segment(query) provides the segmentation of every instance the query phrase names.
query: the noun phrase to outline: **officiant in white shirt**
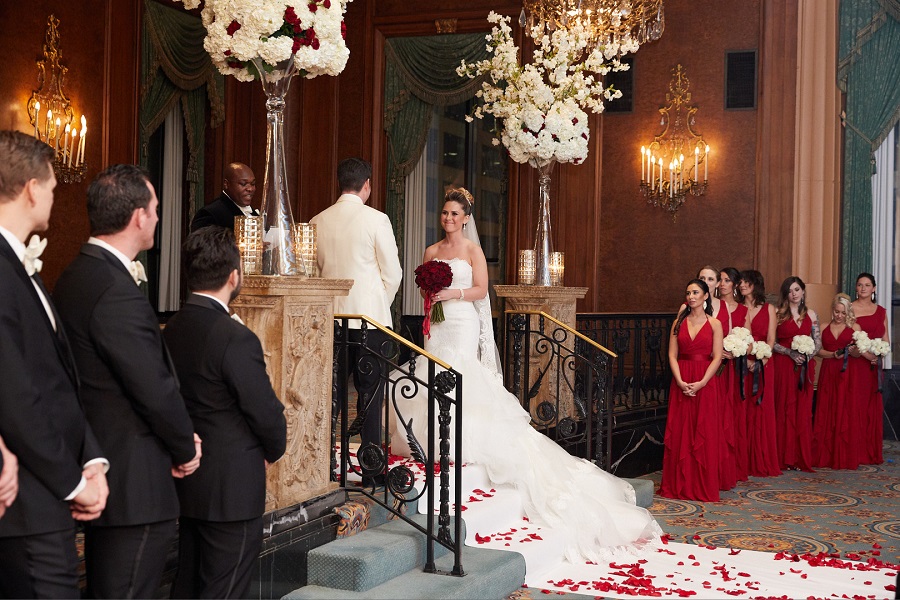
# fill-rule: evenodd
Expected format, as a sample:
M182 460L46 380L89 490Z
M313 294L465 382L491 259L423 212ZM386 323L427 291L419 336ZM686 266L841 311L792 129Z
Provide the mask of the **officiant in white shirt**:
M348 295L334 298L334 314L362 314L372 318L388 328L392 328L391 305L401 283L402 273L398 250L391 223L386 214L367 205L371 192L372 166L361 158L347 158L338 165L337 174L341 195L334 204L311 219L317 230L318 264L322 277L355 280ZM365 414L361 435L361 450L369 444L381 446L382 408L387 371L384 364L360 350L361 336L359 320L352 320L349 325L348 339L350 343L349 366L358 394L358 411ZM366 339L368 347L378 353L387 337L374 327L369 327ZM370 483L371 474L364 474L364 483ZM347 381L337 381L338 386L347 386Z

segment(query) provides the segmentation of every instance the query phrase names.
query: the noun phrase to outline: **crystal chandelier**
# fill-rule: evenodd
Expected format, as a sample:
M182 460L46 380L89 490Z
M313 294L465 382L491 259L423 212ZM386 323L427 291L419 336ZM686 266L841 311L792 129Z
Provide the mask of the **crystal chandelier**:
M678 210L684 202L687 195L700 196L705 194L708 184L710 146L694 129L698 107L689 105L691 98L689 88L690 84L682 65L678 64L673 70L673 76L666 97L667 105L659 110L661 131L648 146L641 146L641 178L640 189L650 205L663 208L671 212L674 222Z
M562 28L566 29L576 21L593 32L592 40L593 46L627 47L629 42L639 45L659 39L665 27L663 0L524 0L519 20L519 24L534 37Z

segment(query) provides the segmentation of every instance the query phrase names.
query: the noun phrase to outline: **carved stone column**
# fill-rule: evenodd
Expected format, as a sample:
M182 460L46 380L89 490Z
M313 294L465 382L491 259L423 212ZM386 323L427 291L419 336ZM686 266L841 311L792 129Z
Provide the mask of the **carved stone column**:
M267 471L266 511L270 512L299 504L336 488L338 483L330 482L332 370L333 348L333 297L348 295L352 281L292 276L245 276L241 294L230 305L261 341L269 375L276 393L284 405L287 422L287 449L284 456Z
M555 287L520 285L495 285L494 289L498 298L505 298L505 310L520 311L542 311L576 330L576 302L584 297L589 289L584 287ZM567 382L559 380L559 373L566 371L551 367L541 385L537 396L531 403L532 418L540 423L545 421L536 415L536 409L544 400L555 406L557 399L557 390L559 390L559 418L566 416L575 416L573 394ZM550 357L531 350L528 376L528 382L534 382L541 371L547 367ZM574 350L574 336L568 336L564 345L570 351ZM536 330L538 317L531 316L531 329ZM551 323L551 330L557 326Z

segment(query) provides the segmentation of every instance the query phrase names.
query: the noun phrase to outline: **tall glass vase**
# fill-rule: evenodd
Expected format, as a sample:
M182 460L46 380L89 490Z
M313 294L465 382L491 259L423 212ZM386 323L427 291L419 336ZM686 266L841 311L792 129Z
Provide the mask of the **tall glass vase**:
M553 248L551 232L549 205L549 197L550 173L555 165L555 159L542 163L533 161L529 163L539 171L539 213L535 237L535 277L534 284L541 286L552 286L550 265Z
M263 187L262 217L264 230L264 245L262 273L266 275L294 275L298 273L293 237L294 222L290 203L286 169L283 114L286 98L292 78L297 72L293 56L272 67L258 58L253 60L267 98L267 138L266 163Z

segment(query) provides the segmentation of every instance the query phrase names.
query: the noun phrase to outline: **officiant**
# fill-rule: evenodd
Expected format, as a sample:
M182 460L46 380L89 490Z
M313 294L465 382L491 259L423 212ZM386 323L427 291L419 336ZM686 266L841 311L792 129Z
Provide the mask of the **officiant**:
M191 223L191 233L201 228L214 225L234 230L234 218L238 216L257 216L260 212L251 206L256 190L256 179L254 173L246 164L234 162L225 167L223 193L211 203L198 210Z

